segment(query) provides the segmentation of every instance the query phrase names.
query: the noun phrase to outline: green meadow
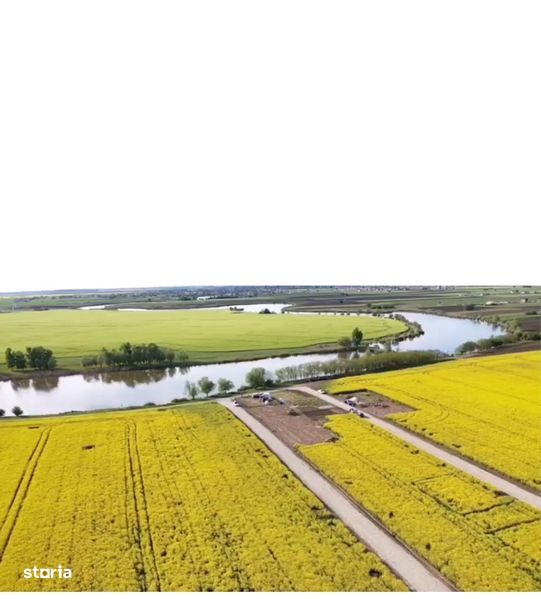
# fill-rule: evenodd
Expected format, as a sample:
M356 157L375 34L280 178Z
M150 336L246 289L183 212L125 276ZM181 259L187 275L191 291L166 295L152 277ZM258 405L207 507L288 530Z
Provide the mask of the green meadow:
M0 314L0 370L5 371L4 352L7 347L24 350L27 346L42 345L53 350L58 360L58 368L79 369L81 357L97 353L102 347L115 348L125 341L136 343L156 343L161 346L188 352L191 361L204 362L226 361L332 349L340 336L350 335L353 328L358 327L363 331L365 340L373 340L398 334L408 329L403 323L395 320L360 316L236 313L225 310L192 310L129 312L102 310L91 311L73 310L53 310L41 312L20 312Z

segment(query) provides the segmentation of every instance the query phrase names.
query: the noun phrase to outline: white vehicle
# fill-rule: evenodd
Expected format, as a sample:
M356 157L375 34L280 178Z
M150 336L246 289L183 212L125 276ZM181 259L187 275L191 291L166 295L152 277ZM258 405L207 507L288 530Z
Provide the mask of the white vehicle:
M232 402L234 406L239 406L239 404L237 400L233 400L233 402Z

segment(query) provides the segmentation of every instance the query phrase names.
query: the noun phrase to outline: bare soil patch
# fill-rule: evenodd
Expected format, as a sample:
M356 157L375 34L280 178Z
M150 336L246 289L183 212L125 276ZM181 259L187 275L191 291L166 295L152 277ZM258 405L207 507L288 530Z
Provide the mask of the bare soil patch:
M328 407L328 403L322 399L300 391L294 390L280 390L273 393L273 396L286 402L288 405L306 408L311 407Z
M308 445L335 441L337 436L324 427L328 416L343 413L340 409L330 406L326 402L299 392L279 391L273 397L278 397L284 402L281 403L276 399L266 405L256 399L245 397L239 399L239 404L287 445L292 448L299 444ZM304 400L306 405L299 405L300 400ZM311 399L316 400L316 403L308 401ZM285 396L287 392L289 401Z
M338 398L343 399L357 400L357 407L367 413L382 418L391 414L414 411L414 408L398 402L380 394L367 389L363 389L352 393L337 395Z

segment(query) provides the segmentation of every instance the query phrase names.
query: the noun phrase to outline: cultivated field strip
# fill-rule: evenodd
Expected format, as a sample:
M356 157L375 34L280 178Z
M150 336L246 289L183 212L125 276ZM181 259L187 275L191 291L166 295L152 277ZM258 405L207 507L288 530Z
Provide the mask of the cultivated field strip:
M536 493L516 484L512 481L487 470L471 462L460 457L433 443L403 429L391 422L370 415L368 418L371 424L386 431L396 437L448 464L487 484L491 485L500 491L513 497L537 509L541 509L541 496ZM347 412L351 408L343 402L327 394L316 392L307 386L301 386L297 388L304 392L315 396Z
M266 444L295 475L310 489L365 543L369 546L396 572L405 580L412 591L446 591L453 590L452 586L430 569L381 527L376 524L352 502L339 491L319 473L276 437L273 433L254 418L243 408L233 405L230 400L222 400L223 405L227 406L232 412L266 443ZM328 446L334 444L322 444Z
M354 415L330 416L328 426L339 438L338 442L300 447L300 452L369 512L463 591L541 591L541 565L539 550L527 535L540 531L541 512L530 507L497 490L470 477Z
M141 461L145 472L150 522L156 538L155 552L163 590L296 590L344 588L387 588L392 578L376 557L369 553L311 496L247 430L219 406L208 405L192 410L183 409L172 411L167 418L145 419L140 428Z
M329 384L327 389L332 393L345 393L367 388L416 409L389 417L411 431L447 447L465 457L514 479L533 489L541 490L541 470L539 460L541 453L541 437L539 433L541 418L541 352L535 351L500 356L468 359L407 370L340 379Z
M4 526L7 514L14 501L30 459L38 444L43 430L36 426L31 428L23 426L3 429L0 438L0 469L2 480L0 499L0 528Z
M89 422L76 422L68 424L65 420L48 420L50 432L47 444L39 460L18 515L17 522L0 564L0 590L26 591L39 590L98 590L135 591L140 589L136 566L137 562L137 548L131 541L129 531L133 524L127 519L124 457L127 452L125 437L125 422L103 418L98 427ZM47 580L25 579L21 575L24 568L36 566L56 568L59 564L72 569L75 576L70 580L51 579Z
M1 445L0 460L12 465L22 480L2 529L11 531L0 564L0 591L137 591L326 590L406 590L406 586L372 553L368 550L240 423L222 406L203 404L176 408L30 421L39 429L31 430L16 421L1 423L1 435L11 433L13 444ZM24 567L56 567L60 564L73 570L73 579L23 579ZM1 505L9 505L18 484L0 488ZM29 435L26 444L15 442L19 435ZM17 447L19 455L8 455L11 447Z
M4 519L0 528L0 565L17 522L18 517L28 492L38 462L46 446L50 431L47 427L40 432L36 443L28 459L25 464L19 480L7 509Z

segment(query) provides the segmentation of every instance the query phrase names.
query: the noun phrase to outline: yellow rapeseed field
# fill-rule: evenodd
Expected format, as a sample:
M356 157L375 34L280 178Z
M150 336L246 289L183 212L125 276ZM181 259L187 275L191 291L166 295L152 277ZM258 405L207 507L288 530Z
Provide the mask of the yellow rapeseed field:
M240 423L227 410L213 403L191 406L73 417L12 420L0 423L0 591L70 590L81 591L123 591L156 590L168 591L295 590L301 591L362 590L407 590L403 584L368 550ZM60 565L73 571L72 579L24 579L24 568L56 568Z
M500 356L466 359L407 370L345 378L333 382L327 387L330 393L341 393L367 388L412 407L417 410L391 416L397 423L490 467L537 489L541 489L541 352L536 351Z
M332 416L327 426L341 437L338 442L300 447L300 451L325 474L336 482L361 505L419 554L431 563L461 591L528 591L541 590L541 512L507 496L424 453L386 432L352 415Z

